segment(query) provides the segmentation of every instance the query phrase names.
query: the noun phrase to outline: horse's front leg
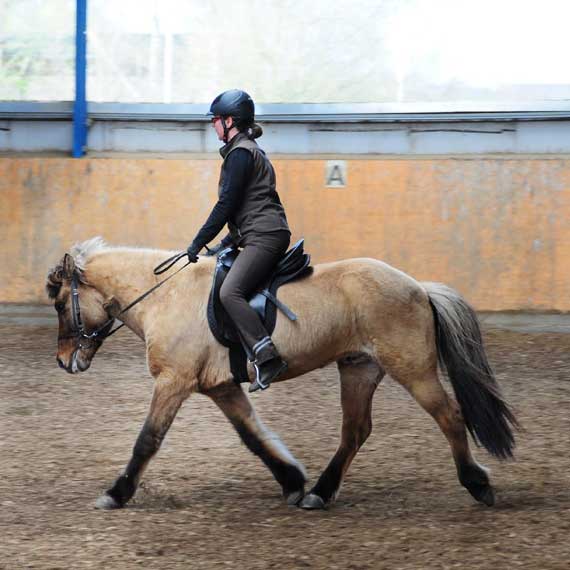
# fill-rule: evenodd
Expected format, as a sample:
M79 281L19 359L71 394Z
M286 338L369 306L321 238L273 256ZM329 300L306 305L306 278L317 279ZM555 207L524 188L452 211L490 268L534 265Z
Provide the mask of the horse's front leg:
M177 376L163 373L157 377L149 412L135 444L131 458L124 472L115 482L113 486L96 500L95 507L101 509L110 509L121 508L132 498L135 493L142 475L148 464L159 448L182 403L189 395L191 391L187 382Z
M296 505L303 498L306 475L304 468L293 456L277 435L268 430L258 418L249 400L240 387L232 382L217 387L206 394L216 403L233 425L245 445L264 462L282 488L283 495L289 505Z

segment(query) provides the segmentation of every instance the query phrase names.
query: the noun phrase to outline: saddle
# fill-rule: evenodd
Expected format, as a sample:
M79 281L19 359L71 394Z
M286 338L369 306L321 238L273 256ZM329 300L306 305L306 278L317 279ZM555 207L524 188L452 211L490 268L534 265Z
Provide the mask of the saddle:
M214 273L213 282L208 302L207 313L208 324L215 338L224 346L228 347L229 351L231 372L236 382L249 382L247 370L247 358L252 359L252 355L246 353L240 341L238 331L220 301L220 289L229 271L239 254L239 249L231 247L220 252ZM254 293L248 301L251 307L257 312L269 335L271 335L275 327L277 316L277 309L281 310L290 320L295 321L297 317L287 306L277 299L277 290L281 285L309 275L312 271L310 264L310 255L303 252L304 241L302 238L286 253L278 263L269 279Z

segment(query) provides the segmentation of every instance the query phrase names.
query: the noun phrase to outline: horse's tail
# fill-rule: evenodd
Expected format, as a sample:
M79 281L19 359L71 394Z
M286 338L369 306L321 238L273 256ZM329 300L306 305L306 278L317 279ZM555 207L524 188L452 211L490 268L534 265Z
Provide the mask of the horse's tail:
M481 444L492 454L501 459L512 457L515 443L512 427L519 427L516 418L504 400L487 358L484 347L479 323L475 312L459 294L448 286L438 283L421 283L427 293L434 314L438 355L441 368L446 370L462 413L465 424L477 444Z

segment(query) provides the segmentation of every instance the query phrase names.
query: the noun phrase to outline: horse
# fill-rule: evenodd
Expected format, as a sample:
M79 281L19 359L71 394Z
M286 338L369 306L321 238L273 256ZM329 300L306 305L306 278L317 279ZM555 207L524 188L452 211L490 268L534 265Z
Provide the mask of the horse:
M466 433L498 459L512 459L518 422L502 395L487 357L475 311L456 291L441 283L419 282L403 272L377 259L356 258L315 265L309 276L282 286L278 297L298 315L296 322L278 316L273 340L290 367L278 381L286 381L336 361L341 385L342 429L338 449L313 487L305 493L306 470L275 434L268 430L257 416L249 398L231 376L227 349L217 342L208 328L206 309L216 258L205 256L159 287L152 268L174 253L162 250L111 246L98 237L74 245L48 274L46 289L55 306L59 320L57 363L71 375L87 370L116 317L145 342L148 368L155 382L149 411L124 471L95 502L96 509L123 508L134 495L143 474L158 449L182 403L193 393L206 394L222 410L245 444L272 472L288 505L309 509L324 509L333 504L352 460L370 435L372 397L386 373L404 387L437 424L449 442L459 481L476 500L490 507L496 501L488 470L474 460ZM456 399L445 392L437 372L447 372ZM152 294L130 308L131 300L151 290Z

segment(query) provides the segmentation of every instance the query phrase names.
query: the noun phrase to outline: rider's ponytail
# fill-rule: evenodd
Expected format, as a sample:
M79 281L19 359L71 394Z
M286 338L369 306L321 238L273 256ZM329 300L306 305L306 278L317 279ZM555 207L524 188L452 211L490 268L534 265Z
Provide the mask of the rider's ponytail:
M261 137L263 133L263 129L260 125L256 123L253 123L247 127L246 132L248 136L251 140Z

